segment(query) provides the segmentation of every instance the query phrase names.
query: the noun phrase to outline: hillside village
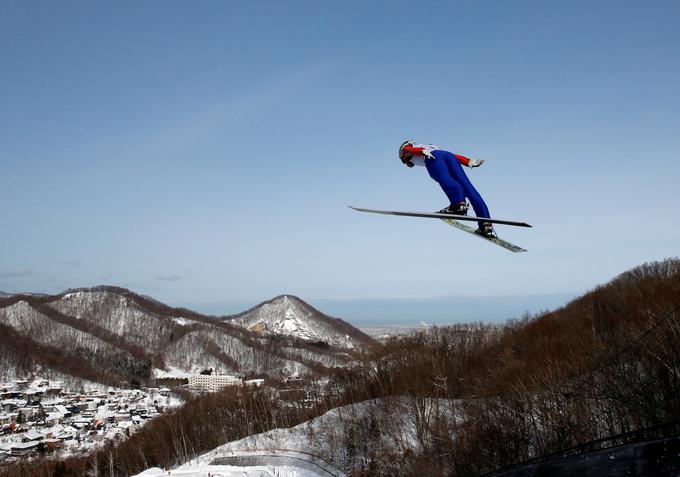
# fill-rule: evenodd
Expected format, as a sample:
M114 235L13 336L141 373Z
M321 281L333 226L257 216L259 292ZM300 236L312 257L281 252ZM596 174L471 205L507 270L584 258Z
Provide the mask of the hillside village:
M58 453L62 455L88 452L104 441L128 437L147 422L167 410L180 406L182 401L165 388L147 388L128 390L110 388L106 391L94 390L71 391L62 388L62 382L37 378L31 381L17 380L0 384L0 461L7 462L15 459L33 455Z
M88 452L100 442L128 437L150 420L169 409L180 406L182 402L168 387L125 390L110 388L106 392L98 390L75 392L64 390L61 382L37 378L31 381L17 380L0 384L0 462L40 454ZM245 380L236 376L218 374L212 371L208 374L198 374L190 375L183 386L187 391L195 393L215 392L230 386L261 387L264 383L264 379Z

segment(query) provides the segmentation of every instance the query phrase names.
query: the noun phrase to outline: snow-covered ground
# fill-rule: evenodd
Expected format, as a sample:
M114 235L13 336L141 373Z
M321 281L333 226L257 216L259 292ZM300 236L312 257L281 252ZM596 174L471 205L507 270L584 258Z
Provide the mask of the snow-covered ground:
M395 456L395 466L398 458L408 452L420 452L428 437L424 430L437 424L448 429L455 429L457 401L438 399L392 398L366 401L334 409L316 418L291 428L281 428L224 444L172 470L172 475L158 469L151 469L138 476L174 475L207 477L221 475L225 477L241 476L279 475L339 477L355 468L366 464L374 453Z
M298 466L277 465L247 466L249 467L225 465L209 465L200 469L192 470L179 470L167 471L157 468L152 468L138 475L138 477L157 477L170 476L193 477L312 477L327 476L332 477L345 474L335 474L321 473Z

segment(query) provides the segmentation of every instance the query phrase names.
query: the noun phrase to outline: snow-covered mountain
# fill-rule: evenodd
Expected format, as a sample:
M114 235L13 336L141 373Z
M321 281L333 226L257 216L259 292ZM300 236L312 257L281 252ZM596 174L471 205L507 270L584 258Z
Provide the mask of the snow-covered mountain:
M311 342L322 343L343 348L370 347L375 345L375 341L370 337L339 318L333 318L322 313L299 298L291 295L280 295L238 315L234 315L224 318L229 322L253 332L265 335L281 335Z
M7 365L0 370L0 379L29 375L40 370L43 374L49 370L93 381L114 382L145 382L156 377L181 377L211 368L222 374L249 373L276 375L298 375L319 367L342 366L349 358L346 350L336 346L356 346L363 334L344 322L345 328L322 327L317 316L325 316L297 299L286 298L282 301L295 303L288 314L288 329L305 329L305 339L327 342L331 347L312 345L287 338L279 339L274 343L240 324L180 308L173 308L152 299L115 286L73 290L53 296L14 295L0 298L0 356ZM243 314L249 316L253 309Z

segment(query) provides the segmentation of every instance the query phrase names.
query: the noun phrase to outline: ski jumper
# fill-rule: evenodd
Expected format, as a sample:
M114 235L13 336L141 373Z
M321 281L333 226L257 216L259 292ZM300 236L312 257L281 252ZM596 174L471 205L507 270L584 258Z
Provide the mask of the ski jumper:
M433 145L404 146L406 150L413 154L411 161L414 165L425 166L431 178L437 182L443 190L452 205L468 199L477 217L490 218L489 210L482 197L472 184L463 170L462 165L468 166L471 160L464 156L440 149ZM483 222L479 220L478 225L482 227Z

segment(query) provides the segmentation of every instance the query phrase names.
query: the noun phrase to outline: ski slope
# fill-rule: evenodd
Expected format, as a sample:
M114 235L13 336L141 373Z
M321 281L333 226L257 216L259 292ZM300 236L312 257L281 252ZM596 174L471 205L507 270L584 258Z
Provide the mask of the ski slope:
M150 469L136 477L176 476L227 477L238 476L319 477L342 477L350 469L356 470L371 459L374 454L400 456L409 452L422 453L423 440L422 427L437 422L453 433L457 427L459 401L443 399L393 397L364 401L332 409L320 416L290 428L279 428L226 443L191 460L167 473L159 469Z

